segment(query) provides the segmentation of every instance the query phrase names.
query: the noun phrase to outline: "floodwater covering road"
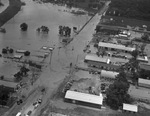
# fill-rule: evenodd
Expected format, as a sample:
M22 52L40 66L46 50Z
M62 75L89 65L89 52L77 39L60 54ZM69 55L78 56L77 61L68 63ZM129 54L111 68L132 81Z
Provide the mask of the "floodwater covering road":
M49 63L49 57L45 62L48 66L44 68L42 73L40 77L34 84L31 88L35 88L38 86L46 86L47 90L47 94L44 96L43 101L41 106L40 104L38 111L31 115L38 116L40 112L40 110L46 105L47 101L52 94L53 92L59 85L63 80L68 73L69 69L70 68L65 68L72 62L74 65L77 61L77 56L83 55L83 50L86 44L92 39L92 35L94 32L94 30L99 21L101 17L101 15L97 14L86 26L74 39L72 42L65 47L64 46L60 49L57 48L62 46L59 42L58 29L59 25L68 26L72 28L73 26L80 28L90 19L90 16L86 15L77 16L68 12L63 12L69 10L63 6L59 6L50 4L51 3L43 4L39 4L30 0L22 0L27 4L21 8L23 9L16 15L16 16L6 23L3 27L6 28L7 33L4 34L0 33L0 46L1 50L4 47L8 46L17 49L25 49L31 51L31 53L36 51L40 49L42 46L46 46L55 47L54 52L53 50L51 65ZM43 25L49 27L50 30L48 35L38 34L36 31L37 28L42 26ZM22 23L24 22L28 24L28 28L27 32L21 32L19 27L20 27L21 22ZM17 112L21 109L14 109L13 111L9 113L9 116L10 116L15 112ZM34 102L32 101L27 101L27 104ZM79 61L81 57L79 57L78 59ZM73 48L74 50L71 49Z

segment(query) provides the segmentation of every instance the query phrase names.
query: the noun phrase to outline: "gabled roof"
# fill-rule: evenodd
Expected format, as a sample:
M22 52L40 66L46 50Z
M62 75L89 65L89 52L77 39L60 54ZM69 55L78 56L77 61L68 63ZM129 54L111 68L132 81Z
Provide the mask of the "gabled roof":
M65 97L66 99L70 99L84 102L96 104L101 105L103 104L103 96L102 95L100 96L90 94L84 93L73 91L68 90L66 93Z
M102 47L112 48L121 50L130 51L131 52L135 50L135 48L129 47L127 47L123 45L115 44L102 42L99 42L99 46Z

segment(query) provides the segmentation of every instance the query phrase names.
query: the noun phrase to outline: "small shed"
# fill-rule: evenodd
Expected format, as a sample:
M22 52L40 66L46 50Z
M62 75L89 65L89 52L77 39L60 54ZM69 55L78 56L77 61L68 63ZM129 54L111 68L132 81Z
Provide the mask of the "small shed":
M28 50L16 50L17 53L24 53Z
M138 112L138 106L136 105L134 105L123 103L123 110L126 111L134 112L134 113Z
M138 85L141 86L150 88L150 80L139 78L138 81Z
M19 59L19 60L24 56L20 55L14 55L13 59L14 58L15 59Z
M99 97L98 95L96 95L84 93L73 91L68 90L65 95L65 100L70 100L75 102L76 103L84 103L89 106L90 105L94 106L98 106L98 108L102 108L101 107L103 103L103 97L100 93Z

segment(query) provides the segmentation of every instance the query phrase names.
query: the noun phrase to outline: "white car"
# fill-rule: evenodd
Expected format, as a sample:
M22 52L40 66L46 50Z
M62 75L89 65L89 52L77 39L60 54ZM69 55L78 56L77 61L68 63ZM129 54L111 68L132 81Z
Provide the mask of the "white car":
M29 111L26 115L26 116L30 116L32 113L32 111Z
M34 108L36 109L39 105L38 101L37 101L33 103Z
M18 112L16 116L21 116L21 112Z
M38 101L39 105L40 104L42 103L42 99L39 98Z

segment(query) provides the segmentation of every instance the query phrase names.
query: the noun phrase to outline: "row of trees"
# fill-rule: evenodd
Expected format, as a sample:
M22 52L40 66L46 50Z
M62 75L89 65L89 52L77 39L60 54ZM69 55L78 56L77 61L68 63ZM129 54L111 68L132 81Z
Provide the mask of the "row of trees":
M117 16L129 17L138 19L149 20L150 18L150 10L149 8L150 4L150 0L111 0L110 8L109 9L106 14L110 15ZM115 15L114 13L115 10Z

